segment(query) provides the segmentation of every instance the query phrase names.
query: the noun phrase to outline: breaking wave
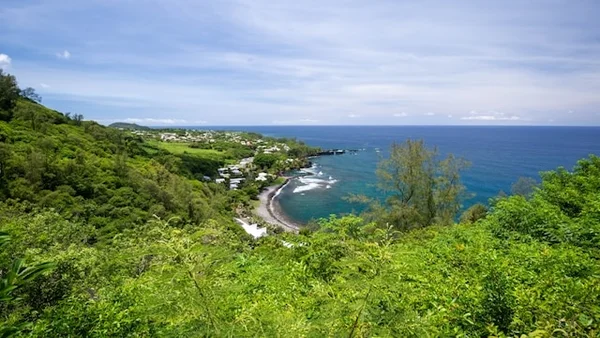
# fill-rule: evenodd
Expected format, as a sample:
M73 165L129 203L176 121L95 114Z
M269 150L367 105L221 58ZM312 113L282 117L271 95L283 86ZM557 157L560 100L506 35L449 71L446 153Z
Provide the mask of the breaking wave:
M330 189L332 185L339 181L335 179L331 176L328 176L329 179L324 179L320 177L326 177L322 171L318 171L316 165L314 165L310 168L303 169L300 171L308 175L302 176L295 179L299 185L293 190L293 193L303 193L307 191L319 189Z

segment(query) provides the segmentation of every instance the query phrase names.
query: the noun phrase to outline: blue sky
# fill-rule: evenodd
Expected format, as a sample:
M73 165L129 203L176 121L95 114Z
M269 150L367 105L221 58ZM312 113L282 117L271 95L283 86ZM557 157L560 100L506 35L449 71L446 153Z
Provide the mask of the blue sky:
M0 67L17 76L21 86L35 87L46 105L61 111L78 113L102 123L126 121L149 125L403 124L582 125L600 125L600 1L520 0L494 1L286 1L252 0L199 1L185 0L42 0L3 0L0 9Z

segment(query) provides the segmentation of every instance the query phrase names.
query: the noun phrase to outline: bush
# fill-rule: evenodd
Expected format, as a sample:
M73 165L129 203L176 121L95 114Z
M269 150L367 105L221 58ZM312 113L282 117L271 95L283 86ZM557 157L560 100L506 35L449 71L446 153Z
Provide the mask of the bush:
M464 211L460 217L460 223L467 223L469 224L474 223L481 219L484 219L487 215L488 210L486 206L480 203L477 203Z

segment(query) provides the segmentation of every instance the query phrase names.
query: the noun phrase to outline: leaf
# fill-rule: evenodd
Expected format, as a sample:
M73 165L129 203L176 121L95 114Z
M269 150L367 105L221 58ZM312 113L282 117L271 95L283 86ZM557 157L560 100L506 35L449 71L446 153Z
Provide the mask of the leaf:
M47 262L43 263L37 264L31 267L26 268L22 271L19 274L20 279L25 282L25 281L29 281L33 279L44 272L52 269L56 266L55 265L54 263Z
M0 232L0 247L1 247L5 245L9 242L10 242L10 235L8 233L4 232Z

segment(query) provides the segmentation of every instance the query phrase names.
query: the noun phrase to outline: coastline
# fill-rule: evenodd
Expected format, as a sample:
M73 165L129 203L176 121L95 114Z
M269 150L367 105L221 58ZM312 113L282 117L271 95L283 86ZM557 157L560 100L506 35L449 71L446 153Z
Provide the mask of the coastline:
M260 203L259 206L255 209L255 213L266 222L279 227L288 232L298 232L300 228L300 224L297 223L288 219L281 210L276 200L282 189L290 182L291 178L286 177L285 181L281 184L267 187L258 195Z

